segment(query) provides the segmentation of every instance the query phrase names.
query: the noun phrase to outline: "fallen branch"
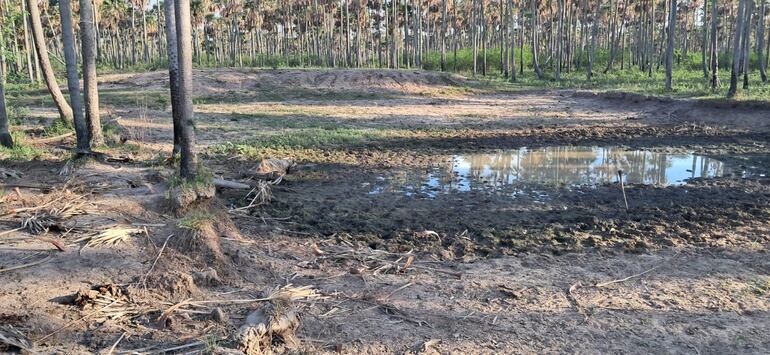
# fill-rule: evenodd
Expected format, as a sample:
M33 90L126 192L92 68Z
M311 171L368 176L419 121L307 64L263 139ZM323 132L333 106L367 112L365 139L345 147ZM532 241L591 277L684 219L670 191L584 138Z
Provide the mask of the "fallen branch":
M625 278L613 280L601 283L596 284L593 286L599 288L608 286L613 284L625 282L630 280L644 275L648 273L653 271L661 266L661 264L659 264L654 267L640 273L629 276Z
M156 265L168 243L171 237L173 237L173 234L170 234L165 240L156 258L155 258L151 267L145 276L144 276L142 284L143 284L144 288L146 288L146 282L151 273L154 269Z
M50 260L53 256L49 255L48 256L40 260L33 262L25 264L15 266L7 268L0 267L0 273L5 272L16 270L24 268L38 265L46 262Z
M213 179L213 184L217 187L221 188L244 189L251 189L252 187L246 184L241 183L222 179L216 178Z
M69 137L74 136L75 132L70 132L61 135L50 137L38 139L31 140L32 145L33 144L42 144L56 142L65 139Z

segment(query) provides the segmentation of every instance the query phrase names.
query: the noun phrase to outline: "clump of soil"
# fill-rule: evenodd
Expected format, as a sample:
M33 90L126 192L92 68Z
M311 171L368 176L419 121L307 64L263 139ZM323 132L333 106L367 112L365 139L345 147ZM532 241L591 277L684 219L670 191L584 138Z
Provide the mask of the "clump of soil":
M183 213L199 203L212 199L216 195L215 185L208 183L197 183L195 184L185 184L173 187L169 191L169 201L173 210L177 213Z

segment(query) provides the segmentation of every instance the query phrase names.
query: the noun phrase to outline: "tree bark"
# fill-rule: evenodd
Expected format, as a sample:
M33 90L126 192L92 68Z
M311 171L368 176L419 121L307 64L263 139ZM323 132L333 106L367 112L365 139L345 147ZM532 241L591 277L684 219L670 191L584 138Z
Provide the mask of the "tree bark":
M4 92L5 74L0 65L0 146L8 148L13 148L14 143L9 131L9 121L6 108L5 94ZM3 51L2 44L2 34L0 34L0 51Z
M58 85L48 54L38 6L36 0L26 0L30 18L30 23L33 34L33 38L38 59L46 84L59 113L61 119L69 125L73 120L73 110L67 102Z
M665 90L669 92L673 90L672 83L673 66L676 29L677 9L677 0L670 0L669 18L668 25L668 43L666 55L666 73Z
M99 99L97 83L96 62L96 47L92 0L80 0L80 23L83 66L84 97L85 111L85 119L89 133L90 143L93 145L99 145L103 144L103 139L99 108Z
M70 0L60 0L59 5L61 20L63 49L66 65L67 81L70 98L72 105L77 144L76 149L76 154L86 154L90 153L90 144L88 134L88 130L84 115L82 98L80 95L80 86L77 65L77 59L75 49L71 7Z
M169 83L172 111L173 133L173 143L172 158L181 153L181 127L182 127L180 115L181 114L179 101L179 80L178 76L179 70L178 46L176 34L176 27L175 14L173 0L164 0L165 27L165 31L167 39L167 49L169 61Z
M739 0L738 13L737 11L736 17L735 32L733 44L733 61L730 82L730 86L728 90L727 97L730 98L734 97L736 93L741 62L742 49L740 44L743 32L743 22L746 3L746 0Z
M540 67L538 60L538 38L537 19L538 9L537 0L530 0L531 4L531 20L532 42L532 57L534 70L537 77L537 79L543 79L543 73Z
M743 83L743 89L748 91L749 87L749 81L748 77L750 61L749 60L750 34L751 22L752 16L754 9L754 0L748 0L748 3L745 14L744 27L744 32L742 40L742 46L743 56L742 61Z
M191 33L190 0L175 0L175 11L177 46L179 75L178 80L179 87L178 94L178 100L180 115L181 134L180 141L181 145L180 176L189 181L195 179L197 175L197 164L194 149L195 140L194 131L193 113L192 92L193 88L192 67L192 40Z
M713 90L720 86L718 60L719 56L718 37L719 39L718 27L717 0L712 0L711 15L711 46L710 44L711 51L710 55L711 75L711 86Z
M767 63L765 59L765 34L765 20L766 4L767 0L760 0L761 5L760 6L758 18L757 41L757 47L758 61L761 79L763 83L768 81L766 71L766 67Z

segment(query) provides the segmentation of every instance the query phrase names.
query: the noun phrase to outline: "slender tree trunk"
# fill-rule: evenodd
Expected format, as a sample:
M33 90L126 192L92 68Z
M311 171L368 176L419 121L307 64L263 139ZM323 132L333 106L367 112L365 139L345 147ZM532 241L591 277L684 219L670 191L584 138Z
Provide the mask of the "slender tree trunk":
M719 40L718 25L718 21L719 17L717 13L717 0L712 0L711 15L711 46L710 44L711 51L710 55L711 73L711 89L717 89L720 85L719 76L719 67L718 63L719 55L718 38Z
M446 43L447 27L446 23L447 13L447 3L446 5L447 0L442 0L441 4L442 8L441 33L441 51L440 66L442 72L446 71Z
M748 0L748 4L746 10L744 24L744 34L742 39L743 63L742 61L743 73L743 89L748 91L749 87L749 58L750 36L750 32L752 15L754 10L754 0Z
M52 67L49 58L47 49L38 6L36 0L26 0L29 11L31 28L33 33L33 38L39 63L49 91L63 121L70 125L73 120L73 110L67 102L59 87Z
M193 113L192 92L193 88L192 67L192 44L190 10L190 0L175 0L175 18L177 45L178 65L179 74L178 79L178 100L174 100L179 105L180 135L181 152L180 167L180 176L188 181L194 179L197 175L197 164L194 149L195 140L194 131Z
M96 66L96 45L92 4L91 0L80 0L80 23L83 64L84 99L85 107L85 117L89 133L90 143L93 145L99 145L103 144L103 138L100 118Z
M601 1L598 1L595 9L592 24L590 46L588 55L587 74L587 79L590 80L593 78L593 64L595 56L596 45L598 34L599 17L601 5Z
M8 148L13 148L14 145L12 137L9 130L9 121L7 112L6 108L6 104L4 88L5 80L5 73L0 65L0 146ZM3 49L4 51L2 37L2 33L0 33L0 53Z
M76 154L88 154L90 151L90 144L88 134L88 129L84 115L82 99L80 95L80 86L77 67L77 60L75 50L71 8L70 0L60 0L59 5L61 20L63 49L65 58L68 88L74 116L74 123L76 134L77 145L76 150Z
M538 59L538 31L537 25L538 9L538 5L537 0L530 0L531 6L531 20L532 42L532 58L534 70L538 79L543 79L544 76L539 64Z
M737 11L736 17L735 32L733 44L733 61L730 82L730 86L728 90L727 97L730 98L734 97L737 91L738 80L741 62L741 57L742 49L740 44L743 32L743 23L746 4L746 0L739 0L738 13Z
M29 29L26 13L26 5L25 1L21 1L22 7L22 14L24 30L23 31L23 37L26 56L27 71L28 71L30 83L35 81L35 74L33 70L32 49L30 45L29 34L28 27Z
M766 4L767 0L760 0L760 5L758 18L757 41L757 47L758 63L762 82L767 82L768 80L766 70L767 63L764 56L765 54L765 30L766 22L765 18L766 8Z
M668 43L666 55L666 73L665 90L669 92L673 90L672 81L674 58L677 11L677 0L669 0L670 2L668 29Z
M702 30L701 56L702 62L702 67L704 79L709 79L709 70L707 62L707 54L708 32L708 25L706 21L708 10L708 0L704 0L703 7ZM711 1L717 1L713 0Z
M557 34L556 43L557 48L556 53L556 61L555 78L557 81L561 80L562 61L563 49L563 42L562 44L563 36L564 7L564 0L557 0L558 10Z

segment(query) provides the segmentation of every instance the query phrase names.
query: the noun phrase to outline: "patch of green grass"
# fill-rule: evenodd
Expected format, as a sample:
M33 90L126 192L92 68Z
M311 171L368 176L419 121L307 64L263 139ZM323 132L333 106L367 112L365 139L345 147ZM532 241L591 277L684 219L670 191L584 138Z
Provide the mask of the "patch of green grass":
M14 142L14 147L10 149L0 146L0 160L27 161L39 159L45 154L39 149L26 144L26 136L20 132L12 132L11 135Z
M109 105L117 107L122 107L145 108L156 110L165 110L170 102L170 98L168 92L164 91L157 91L129 90L122 89L118 90L100 90L100 103L104 105Z
M330 148L347 147L365 144L388 138L400 138L418 135L420 131L392 129L362 129L338 127L329 127L321 128L316 127L289 130L259 134L241 143L256 148L296 149L317 148Z
M396 98L397 96L358 90L311 89L299 87L289 88L275 87L277 88L260 88L255 91L233 92L229 92L225 94L218 94L194 98L193 100L194 104L212 104L235 103L260 102L267 102L291 100L330 101L359 100L388 99Z
M179 161L175 160L173 164L175 168L175 173L169 177L168 182L170 188L194 188L198 186L208 185L212 184L213 174L209 169L199 164L197 173L193 179L185 179L178 175L179 167Z
M17 125L24 124L26 120L30 119L31 113L28 107L22 106L12 106L8 105L7 110L8 118L11 125Z
M229 116L232 121L246 121L251 124L261 127L275 129L299 129L312 128L330 130L341 127L342 123L332 119L323 119L300 110L289 112L282 112L278 114L268 113L251 113L247 114L239 113L234 113Z
M45 128L44 132L44 136L48 136L50 137L62 135L73 131L73 127L69 123L64 121L60 119L57 119L49 126Z
M215 220L215 215L208 212L200 211L193 211L178 221L177 227L190 230L196 231L200 230L204 226L211 223Z
M766 296L770 295L770 280L755 280L751 282L746 286L745 292L758 296Z

